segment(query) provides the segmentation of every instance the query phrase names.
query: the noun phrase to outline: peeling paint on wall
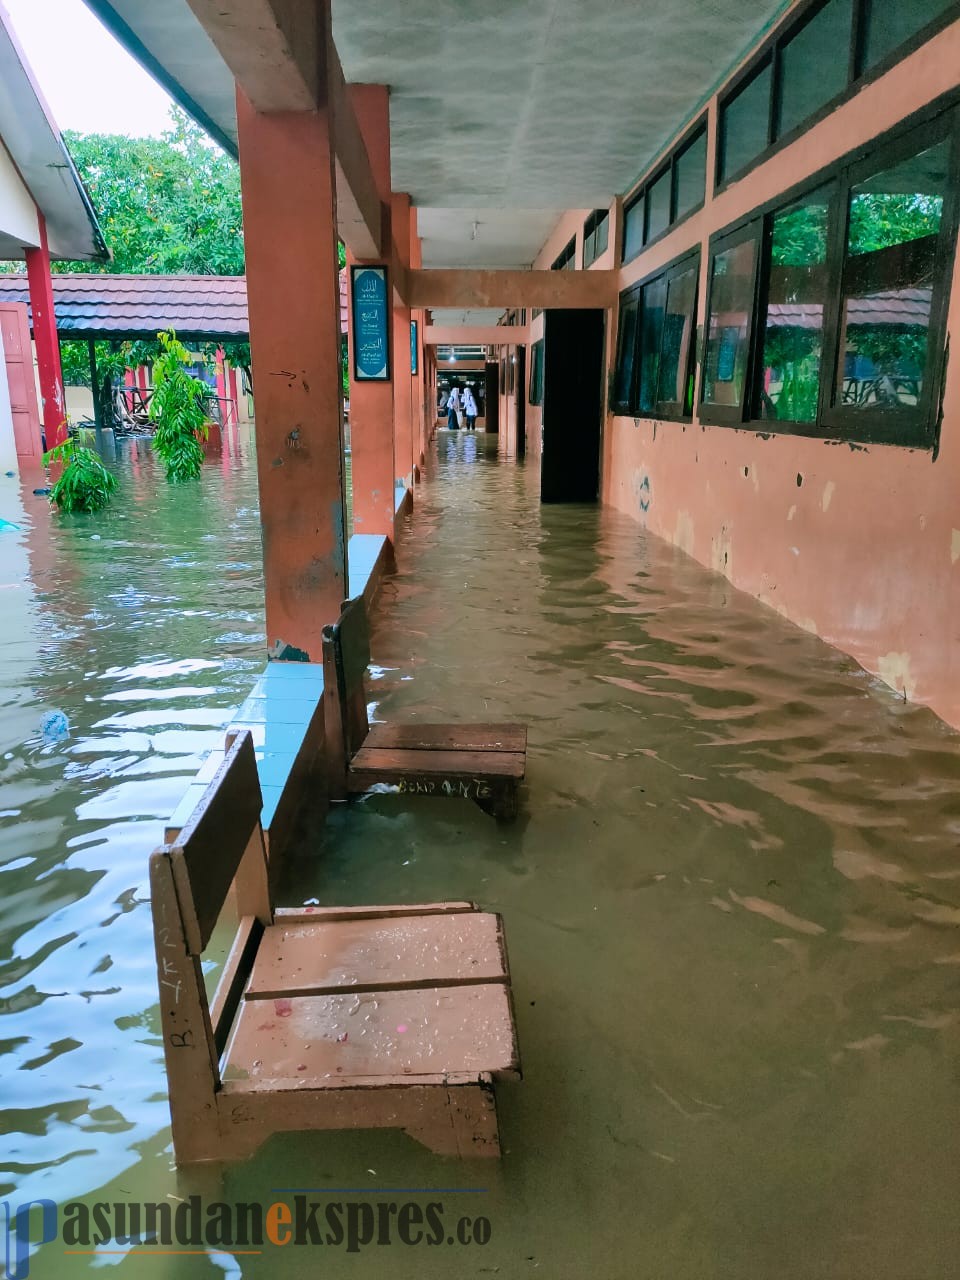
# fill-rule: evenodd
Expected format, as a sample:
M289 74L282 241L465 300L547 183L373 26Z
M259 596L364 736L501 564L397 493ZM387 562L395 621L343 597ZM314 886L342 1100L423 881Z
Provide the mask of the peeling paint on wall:
M835 482L831 480L826 483L824 488L821 500L821 508L823 512L827 512L830 506L835 489Z
M951 563L956 563L960 557L960 530L953 528L951 539Z
M903 652L891 652L879 657L879 677L888 685L897 692L908 698L913 696L915 682L911 672L911 658L909 653Z
M673 540L675 544L688 554L693 556L695 539L694 527L691 515L685 511L680 511L677 515L676 525Z
M713 541L711 563L713 570L728 576L732 573L732 530L725 524L721 526L719 535Z

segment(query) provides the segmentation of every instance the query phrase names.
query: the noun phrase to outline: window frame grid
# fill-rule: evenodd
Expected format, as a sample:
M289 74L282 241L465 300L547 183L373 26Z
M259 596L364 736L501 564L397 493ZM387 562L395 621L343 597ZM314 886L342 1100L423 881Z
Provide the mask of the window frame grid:
M662 280L665 286L665 304L669 297L669 286L673 279L685 273L692 267L697 274L691 312L692 322L685 351L681 358L688 372L692 371L696 377L698 303L700 292L701 245L697 244L622 292L619 296L617 341L615 357L614 378L619 370L623 351L623 314L626 307L633 306L637 309L633 340L633 360L627 401L611 398L610 410L615 416L636 417L689 424L693 421L693 414L676 410L677 401L655 401L653 410L642 412L639 405L641 358L643 299L645 290ZM660 363L663 347L663 330L661 330L658 352L656 393L659 391Z
M878 444L937 451L941 417L948 334L947 321L960 227L960 89L956 89L759 206L711 236L707 248L708 271L703 316L704 335L700 357L697 420L705 425L751 430L761 434L799 435L835 443ZM918 405L869 413L831 403L840 354L838 340L850 191L863 180L946 140L950 141L950 167L932 273L933 281L922 400ZM827 279L817 419L809 423L759 417L759 379L768 300L766 295L769 239L775 215L820 188L833 185L828 222ZM716 254L755 234L759 225L759 256L755 262L753 311L749 339L747 379L741 411L703 403L704 380L713 276L712 263Z
M828 4L830 0L806 0L797 10L785 16L778 27L764 40L720 94L717 106L717 130L715 144L714 196L718 195L822 121L842 104L960 18L960 0L954 0L938 15L869 68L864 67L868 7L873 0L853 0L851 27L848 46L846 84L842 90L785 133L777 135L781 111L780 94L782 70L781 49ZM723 121L726 108L761 70L768 59L771 64L771 73L767 145L736 172L725 174Z
M707 425L742 427L752 411L752 391L756 367L755 336L758 327L760 265L766 217L755 214L731 230L724 230L711 237L709 242L700 375L696 405L698 420ZM754 259L749 291L750 299L745 340L746 362L742 395L738 405L724 405L704 400L708 346L710 341L709 323L714 291L714 263L717 256L750 241L754 242Z
M609 208L595 210L588 216L584 223L583 234L583 268L587 269L607 248L609 244ZM607 233L603 246L598 248L597 235L600 229L605 226Z
M705 153L703 194L699 200L681 215L677 217L677 162L698 140L701 134L709 141L707 126L707 114L704 110L684 132L666 156L660 158L655 167L650 168L644 178L624 200L620 234L621 265L626 265L704 208L707 190L707 162L710 156ZM652 238L648 237L649 215L647 198L650 188L670 169L669 219L666 227ZM643 205L640 214L641 233L639 246L627 256L626 233L628 216L638 205Z

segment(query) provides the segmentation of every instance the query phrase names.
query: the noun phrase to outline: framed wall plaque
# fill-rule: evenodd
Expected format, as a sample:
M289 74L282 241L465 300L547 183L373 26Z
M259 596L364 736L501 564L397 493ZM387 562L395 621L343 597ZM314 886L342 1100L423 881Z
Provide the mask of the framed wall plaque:
M357 381L390 381L390 312L387 267L351 265L351 276L354 376Z

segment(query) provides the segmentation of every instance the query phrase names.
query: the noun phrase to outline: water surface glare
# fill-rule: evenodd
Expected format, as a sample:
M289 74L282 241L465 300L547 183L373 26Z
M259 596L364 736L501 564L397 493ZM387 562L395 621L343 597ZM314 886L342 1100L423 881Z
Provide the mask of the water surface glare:
M526 720L531 744L521 820L501 827L466 802L371 796L313 826L284 868L282 902L334 904L472 898L504 915L526 1080L498 1088L503 1162L440 1161L398 1132L287 1135L269 1141L251 1161L222 1172L176 1173L171 1162L145 864L165 819L262 664L263 624L255 477L248 443L206 468L201 489L170 490L142 451L123 459L121 496L103 517L60 521L29 491L0 480L0 516L24 526L0 544L0 1199L160 1200L189 1196L270 1202L280 1187L438 1189L449 1216L484 1213L493 1230L487 1246L267 1250L260 1256L66 1258L50 1245L32 1259L31 1276L71 1277L113 1263L131 1277L310 1276L692 1277L930 1280L957 1274L960 838L955 735L927 711L906 705L844 658L618 515L588 507L539 507L535 469L496 459L495 441L441 432L374 620L372 697L377 718ZM69 717L68 737L46 743L39 726L52 709Z

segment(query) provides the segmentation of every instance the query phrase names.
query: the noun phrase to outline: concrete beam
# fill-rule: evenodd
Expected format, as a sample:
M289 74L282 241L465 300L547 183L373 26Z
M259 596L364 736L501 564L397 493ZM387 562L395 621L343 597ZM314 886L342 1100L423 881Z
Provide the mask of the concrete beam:
M617 272L612 270L582 271L532 271L449 269L409 270L397 286L405 290L406 301L413 307L448 308L527 307L545 309L606 308L614 305L617 297Z
M381 199L370 158L351 97L348 91L338 54L331 39L328 51L328 96L333 108L333 137L336 160L337 213L339 236L354 256L361 260L376 259L385 252L384 222Z
M305 4L297 0L232 0L228 6L220 0L186 0L220 53L250 103L258 114L316 110L320 101L322 68L320 4Z
M331 111L336 168L338 233L357 258L374 259L381 253L382 229L381 206L369 159L345 83L339 57L329 33L329 0L232 0L228 6L220 0L186 0L228 66L244 96L259 115L310 112L326 107ZM288 179L295 183L299 176L294 170Z
M464 346L491 346L526 344L529 340L529 326L447 326L427 325L423 331L423 340L425 345Z

